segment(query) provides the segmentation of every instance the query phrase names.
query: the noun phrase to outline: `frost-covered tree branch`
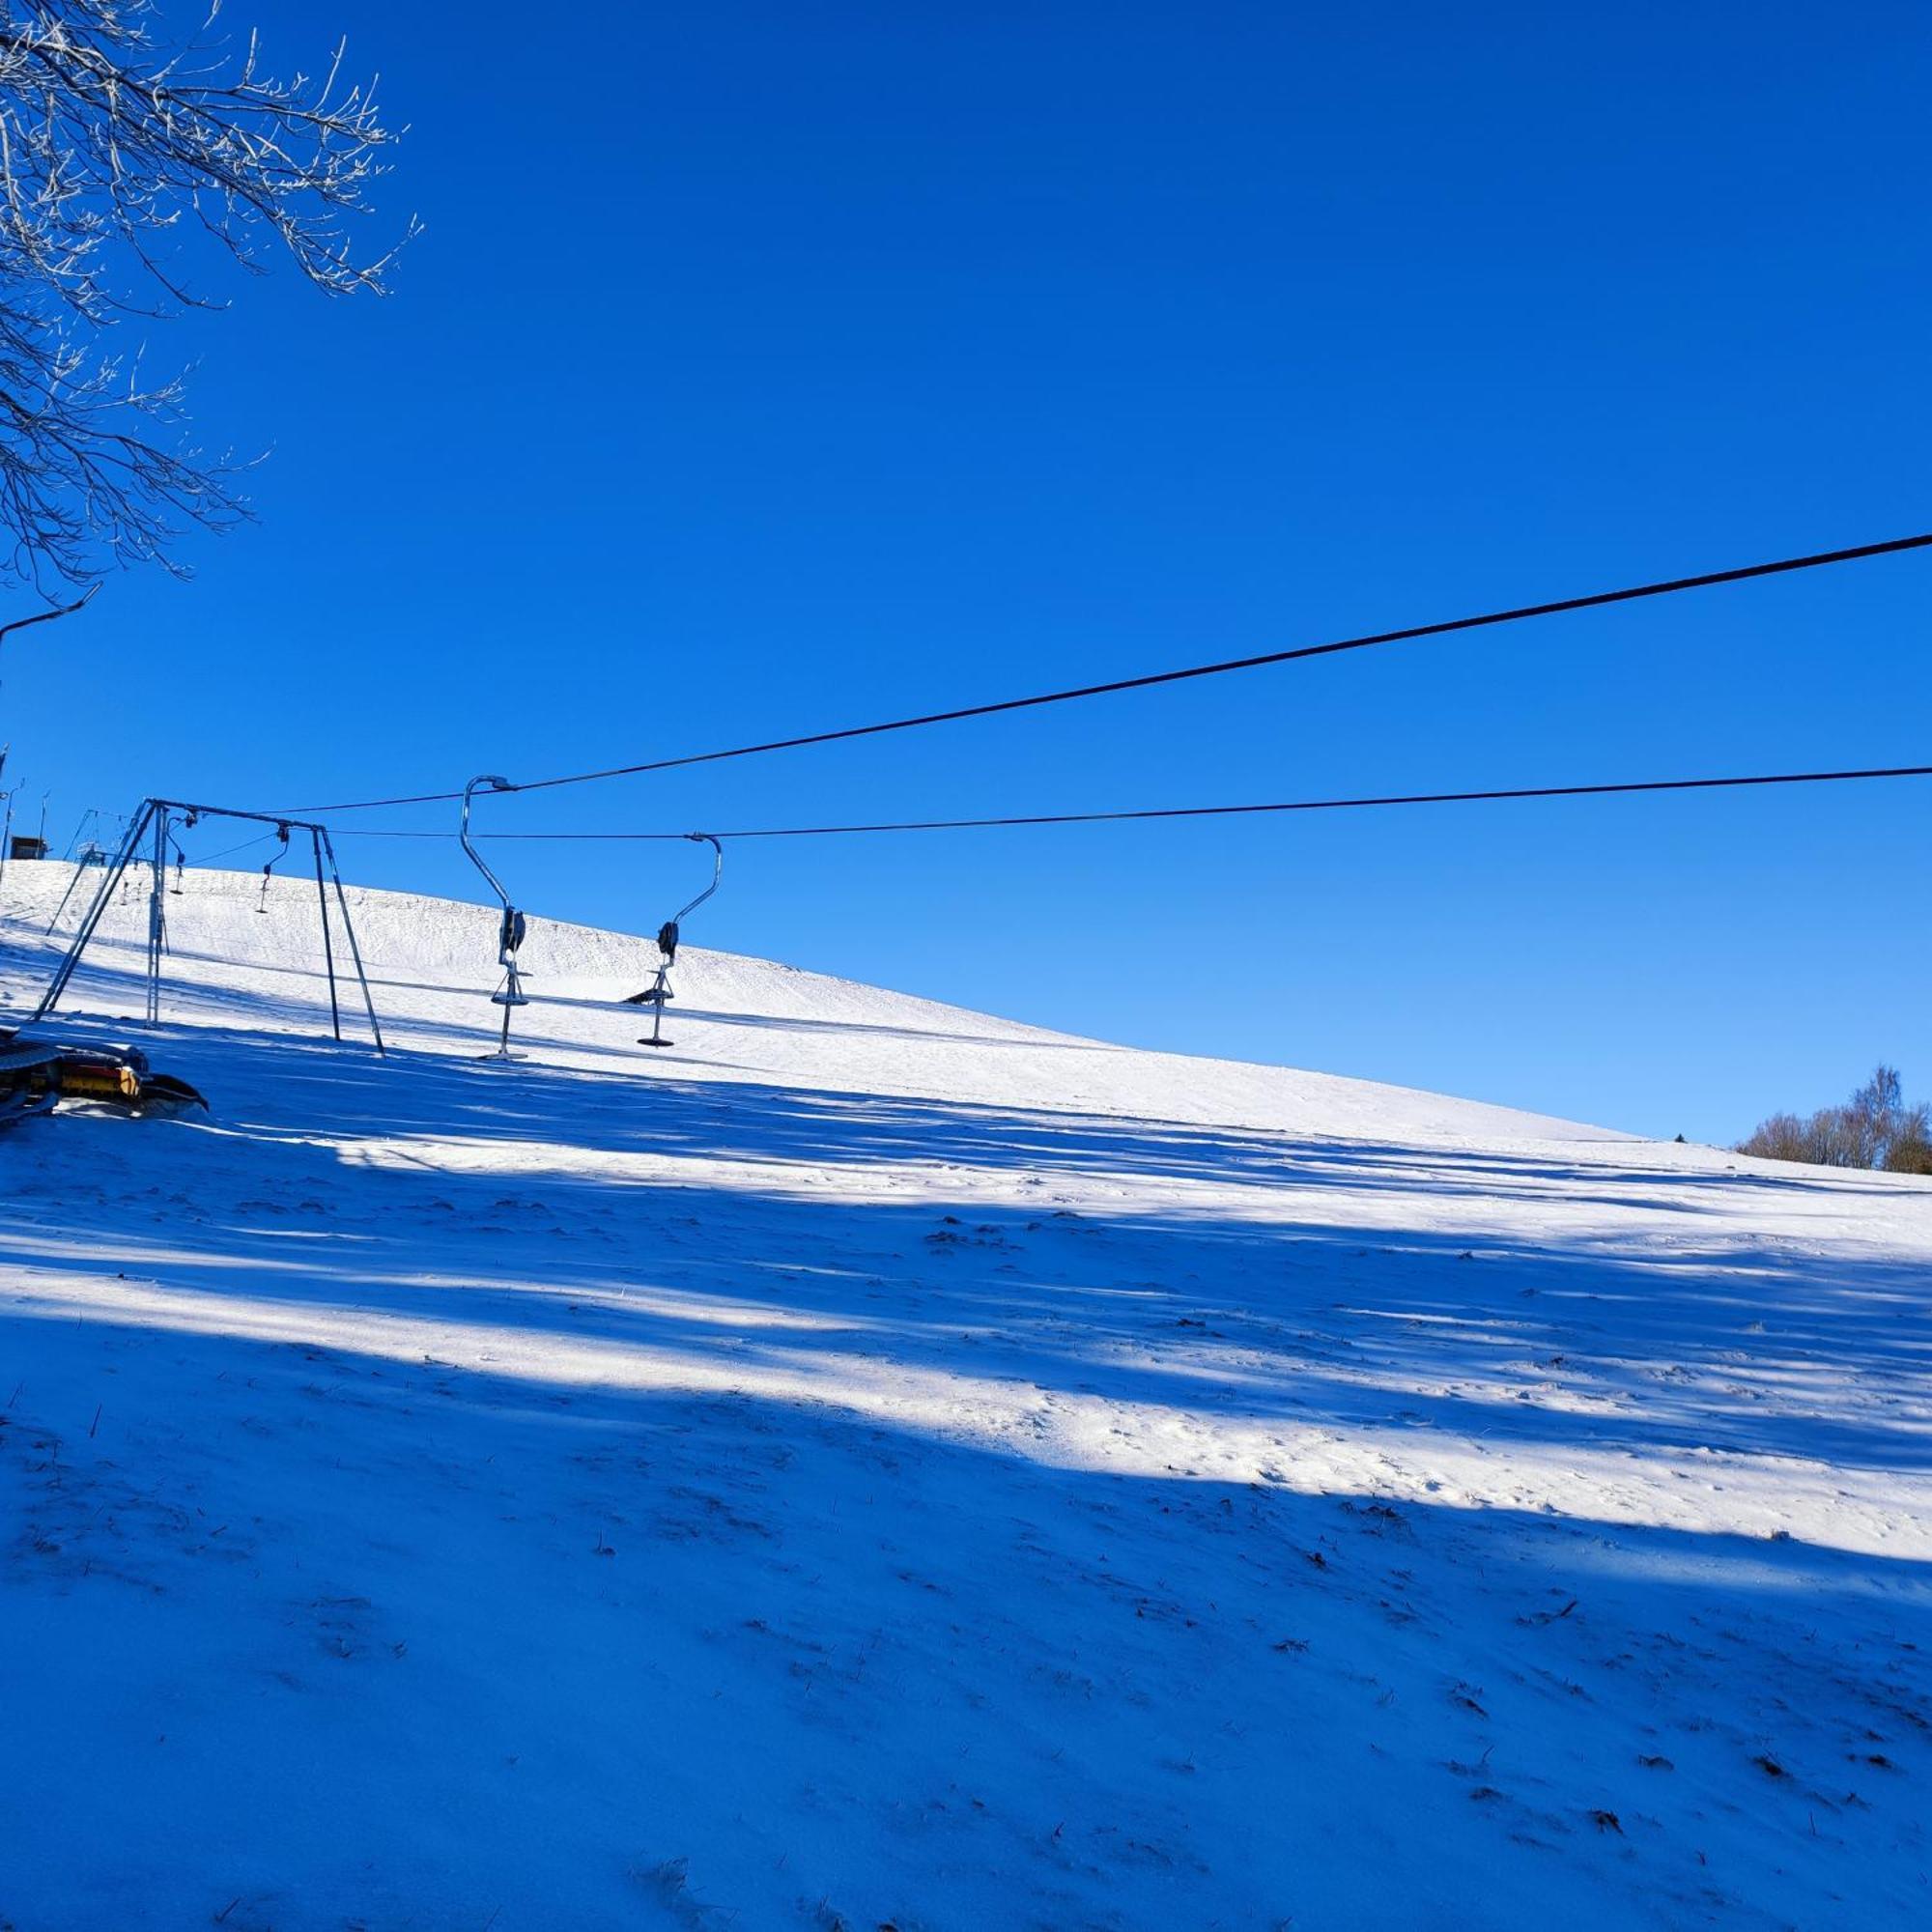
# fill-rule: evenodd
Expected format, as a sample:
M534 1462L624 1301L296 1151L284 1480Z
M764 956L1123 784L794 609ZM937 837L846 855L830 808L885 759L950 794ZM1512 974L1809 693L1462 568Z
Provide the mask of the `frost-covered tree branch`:
M45 587L49 581L89 582L113 565L156 561L171 569L170 543L189 524L220 529L244 516L234 464L186 443L180 375L147 378L136 355L115 355L108 334L119 323L213 303L193 289L193 242L201 240L251 270L278 252L326 294L383 293L395 248L364 257L350 240L397 134L380 121L373 88L343 83L340 47L325 71L278 78L266 70L253 37L239 47L217 37L214 12L185 41L168 36L152 0L0 0L0 521L9 539L0 572Z

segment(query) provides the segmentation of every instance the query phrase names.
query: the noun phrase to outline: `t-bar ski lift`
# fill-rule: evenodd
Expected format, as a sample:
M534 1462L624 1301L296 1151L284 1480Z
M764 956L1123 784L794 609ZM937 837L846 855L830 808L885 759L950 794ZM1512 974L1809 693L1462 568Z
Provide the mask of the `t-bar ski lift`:
M146 960L147 1022L158 1023L162 960L166 948L165 891L166 855L171 842L180 850L171 826L179 813L187 828L208 817L265 824L286 838L294 832L307 833L313 856L332 1032L336 1041L343 1038L329 896L330 885L378 1054L385 1049L328 830L325 825L264 813L151 798L141 803L113 860L103 867L101 879L69 946L31 1018L36 1023L54 1010L129 867L146 863L151 872Z
M278 846L262 867L262 883L257 907L257 913L266 915L268 909L268 898L275 866L288 856L291 840L291 822L278 821L276 829L279 839Z
M500 881L472 844L469 833L472 795L480 787L502 793L516 788L501 776L484 775L473 778L464 789L459 835L462 847L492 888L501 905L498 963L504 970L504 980L490 999L503 1009L497 1051L481 1057L487 1061L507 1063L515 1058L508 1047L512 1009L530 1003L523 988L517 954L526 933L526 916L514 906Z
M710 844L714 852L714 867L711 881L704 890L662 925L656 939L662 955L652 986L627 999L626 1004L650 1007L653 1010L653 1030L650 1036L639 1037L638 1043L656 1048L671 1047L676 1043L661 1035L665 1005L674 996L668 980L678 949L681 922L715 893L722 877L723 850L719 838L704 833L690 833L682 836L694 842Z

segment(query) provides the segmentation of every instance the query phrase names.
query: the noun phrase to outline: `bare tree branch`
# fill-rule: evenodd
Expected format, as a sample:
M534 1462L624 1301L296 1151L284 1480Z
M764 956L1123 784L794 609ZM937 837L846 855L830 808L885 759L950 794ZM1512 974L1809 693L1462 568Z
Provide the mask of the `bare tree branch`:
M342 86L339 44L322 75L271 76L251 35L240 53L212 37L220 0L189 41L175 43L159 32L154 0L0 0L0 524L12 545L0 551L0 574L36 584L92 582L113 567L152 561L176 571L169 545L188 525L222 529L246 516L233 459L210 457L185 442L183 377L146 382L137 361L112 355L102 338L123 317L223 305L194 292L182 260L196 230L242 267L259 272L265 238L326 295L383 294L398 245L364 259L349 236L399 135L379 119L374 87Z

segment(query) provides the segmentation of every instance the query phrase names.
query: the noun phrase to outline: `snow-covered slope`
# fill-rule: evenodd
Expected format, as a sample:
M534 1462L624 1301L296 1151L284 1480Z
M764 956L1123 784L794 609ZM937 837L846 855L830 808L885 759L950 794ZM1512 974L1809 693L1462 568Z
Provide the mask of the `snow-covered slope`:
M1932 1183L1787 1168L1330 1076L1124 1051L774 965L686 948L663 1056L637 1048L649 941L534 922L517 1065L490 1066L495 910L352 892L391 1056L327 1041L313 885L200 872L170 899L169 992L153 1057L210 1091L213 1117L144 1122L67 1113L0 1134L0 1682L11 1772L0 1787L0 1925L880 1927L1912 1923L1926 1908L1932 1406L1926 1392ZM16 1012L54 958L43 932L68 868L12 865L0 895L1 991ZM76 1031L138 1012L144 907L129 898L66 1006Z

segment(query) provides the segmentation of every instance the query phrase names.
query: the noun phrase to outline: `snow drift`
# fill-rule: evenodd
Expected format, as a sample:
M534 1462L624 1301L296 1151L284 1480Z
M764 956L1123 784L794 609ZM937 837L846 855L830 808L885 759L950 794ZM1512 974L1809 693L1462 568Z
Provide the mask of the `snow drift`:
M210 1093L213 1118L149 1122L63 1114L0 1136L0 1696L14 1773L0 1787L0 1921L17 1925L856 1927L1907 1923L1924 1908L1932 1415L1925 1392L1932 1183L1786 1168L1344 1078L1127 1051L750 959L685 949L662 1057L637 1048L650 941L533 921L518 1065L490 1068L495 909L351 892L392 1054L327 1042L312 890L192 872L169 904L169 990L153 1055ZM16 1013L54 959L44 928L70 874L52 864L7 868L2 991ZM139 1012L143 908L129 895L68 1002L77 1030Z

